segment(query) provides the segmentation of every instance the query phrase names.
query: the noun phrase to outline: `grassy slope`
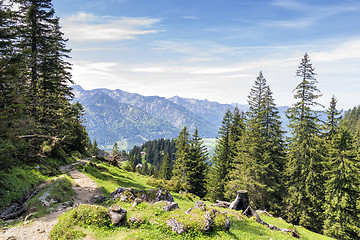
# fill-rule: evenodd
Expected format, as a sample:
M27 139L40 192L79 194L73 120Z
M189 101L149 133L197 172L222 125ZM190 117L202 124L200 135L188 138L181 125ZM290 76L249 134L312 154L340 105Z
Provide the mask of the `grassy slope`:
M271 230L260 224L256 223L253 219L249 219L243 216L238 212L227 212L231 222L231 227L230 231L213 231L204 234L198 231L194 231L181 235L176 234L170 231L166 224L166 220L173 217L183 221L184 225L191 227L195 224L194 219L183 213L189 208L194 206L194 202L198 199L188 195L181 195L177 193L171 193L176 201L179 205L180 209L167 213L163 213L161 208L157 208L147 203L143 203L128 211L127 219L134 216L144 219L144 224L137 226L125 226L114 228L86 228L82 230L96 239L199 239L285 239L295 239L284 233ZM86 174L90 177L95 180L98 185L102 187L103 193L107 196L118 187L133 187L137 189L148 189L155 188L147 184L148 178L135 173L131 173L109 165L102 163L96 168L84 168ZM322 240L333 239L322 235L311 232L297 225L296 229L304 239L318 239ZM264 221L282 228L287 228L291 229L292 225L276 218L272 218L267 216L262 216ZM128 210L132 204L127 203L115 202ZM203 217L202 213L196 216L201 219ZM228 210L217 208L220 211ZM206 202L208 206L212 203Z

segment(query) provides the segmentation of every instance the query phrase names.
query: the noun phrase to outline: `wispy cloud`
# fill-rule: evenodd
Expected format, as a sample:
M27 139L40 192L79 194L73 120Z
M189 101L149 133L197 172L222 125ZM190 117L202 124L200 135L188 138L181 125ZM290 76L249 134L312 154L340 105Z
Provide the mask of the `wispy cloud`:
M197 20L200 18L193 16L183 16L184 19Z
M75 15L67 17L62 20L63 29L72 41L111 41L133 39L140 35L153 34L162 31L153 26L160 21L160 19L152 18L129 18L121 17L97 16L90 13L80 12Z

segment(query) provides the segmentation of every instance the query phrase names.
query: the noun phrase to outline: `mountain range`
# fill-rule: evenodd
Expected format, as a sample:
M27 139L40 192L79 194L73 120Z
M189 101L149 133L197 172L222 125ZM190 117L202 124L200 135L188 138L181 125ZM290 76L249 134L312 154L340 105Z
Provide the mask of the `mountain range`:
M181 98L177 96L171 98L167 98L155 96L143 96L139 94L126 92L118 89L114 90L104 89L84 90L80 85L73 86L74 101L80 102L85 109L84 123L92 141L96 140L100 148L107 150L111 150L115 142L123 149L129 150L135 145L141 144L148 140L163 138L171 139L177 136L185 125L192 135L197 127L200 136L204 138L216 138L225 112L229 109L233 110L237 105L242 112L248 109L248 105L232 104L223 104L206 100L201 100L189 98ZM286 107L279 107L280 114L284 120Z

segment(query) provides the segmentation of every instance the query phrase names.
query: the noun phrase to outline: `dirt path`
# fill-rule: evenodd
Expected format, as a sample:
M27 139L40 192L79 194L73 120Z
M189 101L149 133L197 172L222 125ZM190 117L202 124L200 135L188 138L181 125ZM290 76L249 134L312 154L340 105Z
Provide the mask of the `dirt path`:
M43 217L27 222L26 220L25 224L17 227L0 229L0 240L42 240L49 239L50 232L57 222L58 217L63 213L71 208L65 209L57 209L53 212ZM76 196L74 200L74 205L86 203L91 203L91 199L95 196L101 194L101 190L97 187L96 183L84 174L73 168L74 164L72 165L64 166L59 169L63 172L69 171L72 178L74 179L75 183L74 189L76 193Z

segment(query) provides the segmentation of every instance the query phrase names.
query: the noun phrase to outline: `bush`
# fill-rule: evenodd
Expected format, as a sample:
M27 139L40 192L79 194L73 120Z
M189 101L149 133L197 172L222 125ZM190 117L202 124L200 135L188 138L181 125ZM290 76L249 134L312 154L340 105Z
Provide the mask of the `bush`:
M54 227L50 234L50 238L53 240L72 239L79 239L83 238L86 234L79 227L87 228L85 227L106 228L111 228L112 226L110 218L107 213L107 209L103 207L83 204L78 207L71 210L59 217L59 221Z

